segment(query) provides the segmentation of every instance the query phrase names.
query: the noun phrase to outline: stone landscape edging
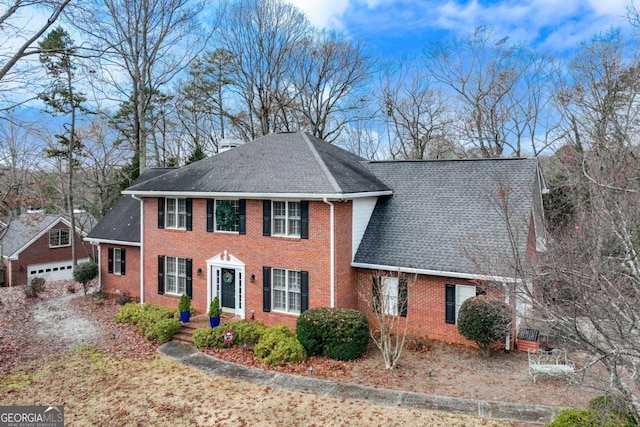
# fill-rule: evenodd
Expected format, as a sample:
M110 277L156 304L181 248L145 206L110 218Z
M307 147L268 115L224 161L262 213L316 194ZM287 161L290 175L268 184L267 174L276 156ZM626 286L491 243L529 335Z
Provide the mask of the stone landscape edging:
M181 363L212 374L259 384L326 397L343 398L380 405L399 407L409 409L429 410L503 420L534 423L545 423L554 419L564 407L537 405L463 398L388 389L383 389L348 383L344 384L321 379L254 368L231 362L225 361L203 353L192 346L182 342L172 341L158 347L157 351L164 356Z

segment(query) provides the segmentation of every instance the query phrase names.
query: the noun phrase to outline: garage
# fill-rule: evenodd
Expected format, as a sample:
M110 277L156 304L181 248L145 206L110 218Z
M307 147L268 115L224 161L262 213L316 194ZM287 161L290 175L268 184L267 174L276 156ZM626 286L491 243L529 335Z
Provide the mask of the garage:
M65 261L61 261L46 263L34 264L27 266L28 274L28 278L29 282L33 277L42 277L49 281L66 280L73 279L73 265L72 260L67 260ZM88 261L88 258L78 259L78 264Z

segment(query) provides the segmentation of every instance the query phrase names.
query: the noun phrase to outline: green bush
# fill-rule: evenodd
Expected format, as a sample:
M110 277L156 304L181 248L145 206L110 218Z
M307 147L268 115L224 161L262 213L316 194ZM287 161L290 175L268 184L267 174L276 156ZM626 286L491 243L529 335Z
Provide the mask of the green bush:
M460 333L466 338L476 343L482 352L483 356L488 357L491 343L503 340L508 333L511 321L510 314L510 309L508 305L502 301L493 299L485 295L468 298L461 306L458 314L457 323L457 327Z
M182 294L179 301L178 307L178 311L183 312L190 311L191 307L191 299L188 295L184 294Z
M261 337L267 329L265 325L259 322L249 322L244 320L225 325L225 330L229 329L234 332L234 336L233 347L254 347L259 341Z
M633 416L628 407L625 399L619 396L605 395L593 398L589 403L588 408L599 412L600 418L615 423L612 425L636 426ZM615 424L618 420L621 424Z
M34 298L38 296L42 292L45 290L45 279L41 277L35 277L31 279L29 286L26 287L25 292L25 296L28 298Z
M153 327L153 339L157 340L160 343L165 343L171 340L174 335L180 330L181 326L181 322L173 318L169 318L158 321Z
M224 338L224 334L225 328L219 326L215 328L200 328L195 330L193 334L193 339L194 345L198 348L225 348Z
M368 320L364 314L356 310L340 308L314 308L306 311L299 316L296 327L296 336L305 349L309 356L323 356L338 360L350 360L358 358L366 352L369 340L369 325Z
M558 417L546 425L546 427L630 427L635 425L613 413L604 413L594 409L565 409L560 411Z
M280 366L289 363L297 363L306 359L305 350L291 330L287 326L279 325L280 326L268 327L254 348L254 353L262 362L275 366Z
M154 328L155 324L164 319L171 319L174 315L174 311L164 307L148 304L143 304L143 310L135 321L141 333L149 340L155 339L155 335Z
M114 319L119 323L137 323L137 319L144 309L144 305L139 304L135 303L127 303L121 307L120 307Z
M74 268L73 273L74 280L82 284L83 286L85 296L88 290L88 283L92 280L98 276L99 268L98 264L93 261L90 261L79 264Z

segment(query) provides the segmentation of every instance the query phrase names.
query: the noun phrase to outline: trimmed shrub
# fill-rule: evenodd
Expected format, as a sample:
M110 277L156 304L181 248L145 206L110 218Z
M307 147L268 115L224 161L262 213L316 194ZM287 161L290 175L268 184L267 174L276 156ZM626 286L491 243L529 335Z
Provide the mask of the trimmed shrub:
M173 318L167 318L159 321L152 327L153 335L152 339L156 340L160 343L165 343L171 340L174 335L180 330L181 326L181 322Z
M280 326L268 327L254 348L254 354L259 358L261 362L269 364L273 366L279 366L290 363L297 363L306 359L305 350L291 330L287 326L279 325Z
M493 299L485 295L468 298L461 306L458 314L457 323L458 331L466 338L475 342L481 350L484 357L488 357L490 353L490 344L504 339L509 332L510 322L511 322L509 306L502 301Z
M25 288L25 296L28 298L34 298L38 296L42 292L45 290L45 279L41 277L35 277L31 279L29 286Z
M92 280L98 276L99 268L98 264L93 261L89 261L77 265L73 271L73 279L83 285L84 293L86 296L88 289L88 283Z
M617 415L610 413L603 413L594 409L565 409L560 411L558 417L546 425L546 427L630 427L634 425L627 420L623 420Z
M149 304L143 304L143 310L135 321L141 333L149 340L155 339L155 335L154 328L155 324L164 319L169 319L173 317L174 311L161 306L157 306Z
M335 308L313 308L304 312L299 316L296 327L296 335L309 356L323 356L338 360L351 360L360 357L366 352L369 340L369 325L368 320L362 312L353 309Z
M127 303L120 308L115 316L115 320L119 323L136 323L138 317L144 309L144 305L142 305L135 303Z
M225 325L225 330L232 330L234 333L234 338L233 347L254 347L259 341L261 337L267 329L265 325L259 322L250 322L242 320L234 323Z
M226 328L219 326L215 328L200 328L195 330L193 334L193 339L194 345L198 348L203 348L207 347L212 348L225 348L224 337L224 331Z

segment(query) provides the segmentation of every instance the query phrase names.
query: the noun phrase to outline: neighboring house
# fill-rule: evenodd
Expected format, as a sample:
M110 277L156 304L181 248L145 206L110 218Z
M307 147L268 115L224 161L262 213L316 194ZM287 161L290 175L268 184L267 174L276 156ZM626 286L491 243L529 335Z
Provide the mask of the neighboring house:
M182 292L191 295L195 309L205 314L209 300L219 295L225 312L271 324L283 323L294 326L300 312L312 307L347 307L370 313L371 307L364 295L372 293L372 276L384 272L384 295L405 293L402 282L390 278L399 271L417 275L416 285L411 289L406 313L411 334L453 342L465 342L455 327L457 307L489 283L516 283L510 242L530 258L536 253L536 244L542 244L542 179L536 159L500 159L370 162L305 133L282 133L265 136L253 142L175 170L149 170L142 179L123 192L125 196L86 238L100 247L101 289L113 293L128 291L142 301L176 308ZM511 228L506 227L505 216L509 216Z
M23 213L6 224L0 229L1 251L4 270L2 276L5 286L16 286L28 284L33 277L43 277L48 281L73 279L73 267L71 245L70 219L64 215L37 213ZM76 251L78 262L88 261L91 256L91 248L83 239L96 223L95 218L87 213L77 213L76 218Z

